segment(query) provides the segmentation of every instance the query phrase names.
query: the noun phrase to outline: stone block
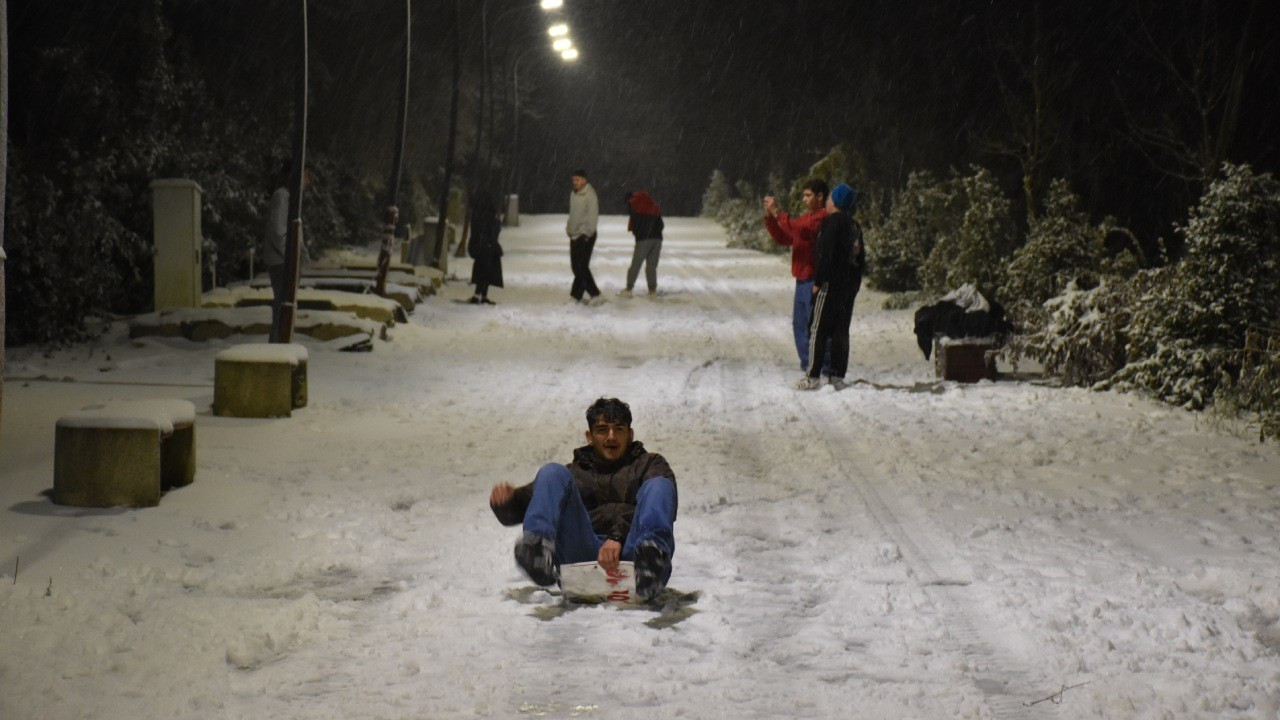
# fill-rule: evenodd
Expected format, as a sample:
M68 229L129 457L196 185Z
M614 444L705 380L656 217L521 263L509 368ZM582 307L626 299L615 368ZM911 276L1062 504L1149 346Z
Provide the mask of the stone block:
M244 344L222 351L215 358L215 380L214 411L216 415L223 416L262 418L290 416L293 409L307 405L307 352L305 347L295 344Z
M196 463L195 446L194 406L186 400L163 399L114 402L88 408L58 419L55 433L54 503L85 507L147 507L157 505L164 490L190 484L194 479Z

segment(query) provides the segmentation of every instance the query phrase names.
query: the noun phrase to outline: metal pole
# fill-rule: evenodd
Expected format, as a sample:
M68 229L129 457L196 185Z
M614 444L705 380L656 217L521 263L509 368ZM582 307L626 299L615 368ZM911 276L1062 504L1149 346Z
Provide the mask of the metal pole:
M300 0L302 27L299 61L299 79L297 87L295 114L295 131L293 151L293 167L289 183L290 193L288 235L286 241L286 278L285 297L281 303L279 337L272 340L281 343L291 343L295 323L297 290L300 272L300 252L302 240L301 204L304 186L308 88L308 51L307 0Z
M8 75L8 47L7 0L0 0L0 413L3 408L3 378L5 366L5 354L4 345L6 318L5 295L5 253L3 249L7 168ZM15 561L15 584L17 574Z
M389 178L383 241L378 258L375 291L379 296L386 297L386 280L399 217L398 208L398 189L401 178L409 97L410 60L411 56L411 0L405 0L404 64L401 79L401 103L391 177Z
M487 80L485 69L488 50L487 21L487 0L481 0L481 66L479 92L476 110L476 133L474 145L468 163L468 169L465 174L464 198L469 206L470 198L476 188L487 182L488 169L481 166L481 147L484 137L484 124L486 89ZM454 256L460 258L466 257L466 245L470 230L470 212L464 211L462 234Z
M451 186L456 142L461 61L461 34L460 23L461 19L460 0L455 0L454 5L455 14L454 19L455 37L453 78L450 127L447 144L445 168L440 203L439 221L437 227L437 240L435 250L434 266L438 268L442 267L446 256L446 227L448 220L449 191Z

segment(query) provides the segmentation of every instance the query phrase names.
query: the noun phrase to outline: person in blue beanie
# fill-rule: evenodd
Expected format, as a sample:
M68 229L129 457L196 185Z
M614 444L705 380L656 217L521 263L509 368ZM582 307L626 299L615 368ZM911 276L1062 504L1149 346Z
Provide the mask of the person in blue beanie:
M814 302L810 329L809 366L807 373L795 386L800 390L817 390L820 386L821 360L826 352L830 352L830 384L836 391L845 387L850 348L849 335L855 298L860 288L865 264L865 253L861 228L853 216L857 200L857 190L842 182L831 190L827 200L827 216L820 226L817 239L814 278Z

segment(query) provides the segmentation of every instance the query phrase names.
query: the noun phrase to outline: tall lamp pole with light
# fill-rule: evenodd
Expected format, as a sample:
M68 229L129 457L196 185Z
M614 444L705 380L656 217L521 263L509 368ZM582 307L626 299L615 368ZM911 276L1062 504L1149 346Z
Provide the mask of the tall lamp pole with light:
M513 103L510 163L512 167L508 175L508 187L518 187L520 179L519 174L519 121L520 113L519 70L521 62L531 53L543 49L537 46L525 50L518 55L512 65ZM548 34L552 39L552 50L558 53L563 61L572 62L578 59L579 53L570 40L568 26L564 23L558 23L548 28ZM563 5L563 0L542 0L541 7L545 10L557 9ZM508 220L509 225L518 225L518 217L514 221Z
M398 192L402 171L408 108L411 48L411 0L405 0L404 61L401 74L400 101L400 111L397 121L397 132L391 174L389 178L385 214L384 236L377 263L375 291L379 296L386 297L386 280L389 269L392 250L399 221L398 200Z

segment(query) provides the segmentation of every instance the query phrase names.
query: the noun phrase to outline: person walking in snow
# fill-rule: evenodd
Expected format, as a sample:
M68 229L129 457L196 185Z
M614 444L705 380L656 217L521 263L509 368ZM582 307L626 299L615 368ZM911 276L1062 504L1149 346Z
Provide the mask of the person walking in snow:
M597 194L588 181L584 170L576 170L571 177L572 191L570 197L570 207L566 232L570 240L570 259L574 278L570 293L576 302L584 302L584 295L589 295L585 302L595 304L600 294L589 267L591 257L597 237L599 209Z
M617 571L619 560L634 561L637 595L648 603L665 588L671 573L674 544L673 528L678 503L675 475L663 456L648 451L634 437L630 407L617 398L600 397L586 410L586 445L576 449L569 464L548 463L539 469L532 483L516 488L505 482L492 487L489 503L497 519L506 527L523 523L523 533L513 549L517 565L539 586L557 585L562 564L595 561L608 572Z
M793 218L780 209L773 194L764 197L764 224L774 242L791 248L791 271L795 279L793 307L793 335L802 371L807 371L809 367L810 325L813 303L814 244L821 224L827 213L828 184L820 178L809 178L802 187L802 200L805 210L799 217Z
M497 218L496 205L493 194L485 190L479 190L474 195L471 202L471 216L470 221L471 235L468 245L468 254L474 260L470 282L475 285L475 291L469 302L473 304L496 304L488 298L489 287L504 287L501 259L503 251L499 243L500 225Z
M276 187L267 204L262 239L262 251L263 263L267 270L273 294L272 309L272 321L269 339L274 342L280 338L281 309L286 295L286 284L292 280L287 277L286 248L291 190L288 186L293 166L291 160L285 159L279 169L276 178ZM300 265L305 266L311 262L306 244L300 239ZM303 190L310 186L310 172L303 170Z
M659 206L649 194L641 190L627 194L626 201L629 214L628 230L635 236L636 243L631 264L627 274L626 287L617 294L630 298L642 264L644 264L649 297L655 297L657 292L657 266L662 246L664 223Z
M813 281L814 307L810 330L809 365L806 376L795 385L799 390L816 390L820 384L821 358L830 350L830 383L837 390L844 388L849 358L849 332L856 295L860 288L865 262L862 231L852 214L857 200L857 191L842 182L832 189L826 204L827 214L818 231Z

